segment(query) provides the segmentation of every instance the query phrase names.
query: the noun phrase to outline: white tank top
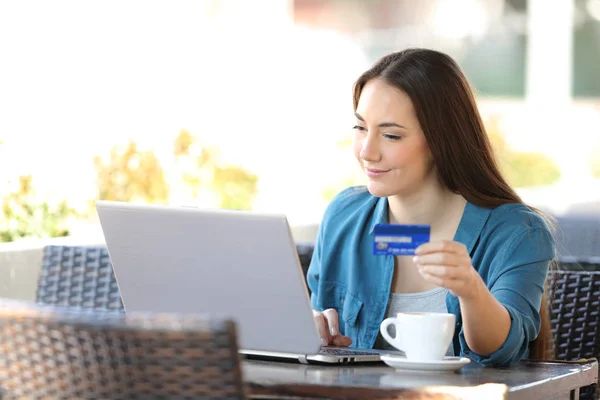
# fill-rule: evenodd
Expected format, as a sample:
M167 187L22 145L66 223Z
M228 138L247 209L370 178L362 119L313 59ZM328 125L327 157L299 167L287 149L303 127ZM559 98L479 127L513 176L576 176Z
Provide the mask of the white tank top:
M414 293L392 293L389 298L388 305L385 318L394 317L400 312L432 312L447 313L446 298L448 291L446 288L435 288L424 292ZM386 341L379 333L374 346L375 349L382 349L397 350ZM395 330L393 325L389 327L389 333L393 338L395 335ZM451 343L447 355L450 356L454 355L453 346Z

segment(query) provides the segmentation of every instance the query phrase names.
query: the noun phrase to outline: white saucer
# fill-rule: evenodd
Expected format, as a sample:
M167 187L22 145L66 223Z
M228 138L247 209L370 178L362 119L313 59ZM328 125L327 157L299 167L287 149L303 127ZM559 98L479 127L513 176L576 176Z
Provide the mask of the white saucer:
M382 354L380 357L386 364L398 370L407 371L416 371L421 372L425 371L430 372L453 371L459 370L461 368L470 363L470 359L465 357L446 357L442 360L430 361L420 361L410 360L405 357L396 355Z

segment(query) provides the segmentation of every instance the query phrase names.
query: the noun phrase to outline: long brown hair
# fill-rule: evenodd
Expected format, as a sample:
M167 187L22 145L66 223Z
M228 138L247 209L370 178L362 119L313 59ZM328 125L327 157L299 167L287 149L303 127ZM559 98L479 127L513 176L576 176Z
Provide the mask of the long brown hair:
M408 49L382 57L375 65L360 76L354 85L353 102L356 111L363 87L372 79L378 78L400 89L410 97L436 166L438 175L442 185L454 193L462 195L467 201L481 207L493 208L508 203L524 203L503 177L496 161L492 147L476 104L472 89L461 69L453 59L447 55L437 51L425 49ZM551 341L551 336L545 290L540 311L541 325L539 336L530 344L530 358L547 359L548 346ZM529 207L534 211L543 216L539 210Z

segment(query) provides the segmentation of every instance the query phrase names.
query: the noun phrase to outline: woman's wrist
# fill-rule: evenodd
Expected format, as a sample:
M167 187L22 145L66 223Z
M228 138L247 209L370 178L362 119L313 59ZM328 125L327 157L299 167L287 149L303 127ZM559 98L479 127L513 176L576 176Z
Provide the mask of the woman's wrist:
M489 292L483 280L476 270L471 266L471 284L472 288L468 293L458 297L460 302L475 303L481 301L486 295Z
M487 287L479 274L474 270L478 278L473 280L473 289L468 296L459 297L459 301L462 315L465 339L469 348L476 353L482 356L488 356L500 348L506 340L510 329L511 321L508 312L504 306L496 300Z

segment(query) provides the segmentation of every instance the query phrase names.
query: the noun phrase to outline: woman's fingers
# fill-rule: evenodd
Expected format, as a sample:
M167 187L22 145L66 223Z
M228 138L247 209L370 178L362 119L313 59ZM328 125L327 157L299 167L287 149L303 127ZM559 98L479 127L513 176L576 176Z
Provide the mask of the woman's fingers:
M352 339L348 337L339 334L333 338L333 345L341 347L347 347L351 345L352 343Z
M347 347L352 343L352 339L348 337L341 335L339 331L338 314L335 309L328 309L322 312L313 310L313 315L323 346L332 345L342 347Z
M471 262L464 254L448 253L440 252L438 253L430 253L418 256L413 257L413 262L418 265L435 265L458 266L462 266Z
M468 253L466 246L464 244L457 242L445 240L436 241L424 243L415 250L415 254L419 256L430 253L436 253L440 252L449 253L463 254Z
M442 287L447 287L444 280L434 275L432 275L426 272L421 272L422 277L427 281L437 286Z
M329 333L329 329L327 321L323 313L319 312L320 311L313 310L313 315L314 319L319 335L321 339L322 345L327 346L331 341L331 336Z
M338 318L338 314L336 310L331 308L326 310L322 313L326 319L330 336L334 336L338 335L339 331Z

